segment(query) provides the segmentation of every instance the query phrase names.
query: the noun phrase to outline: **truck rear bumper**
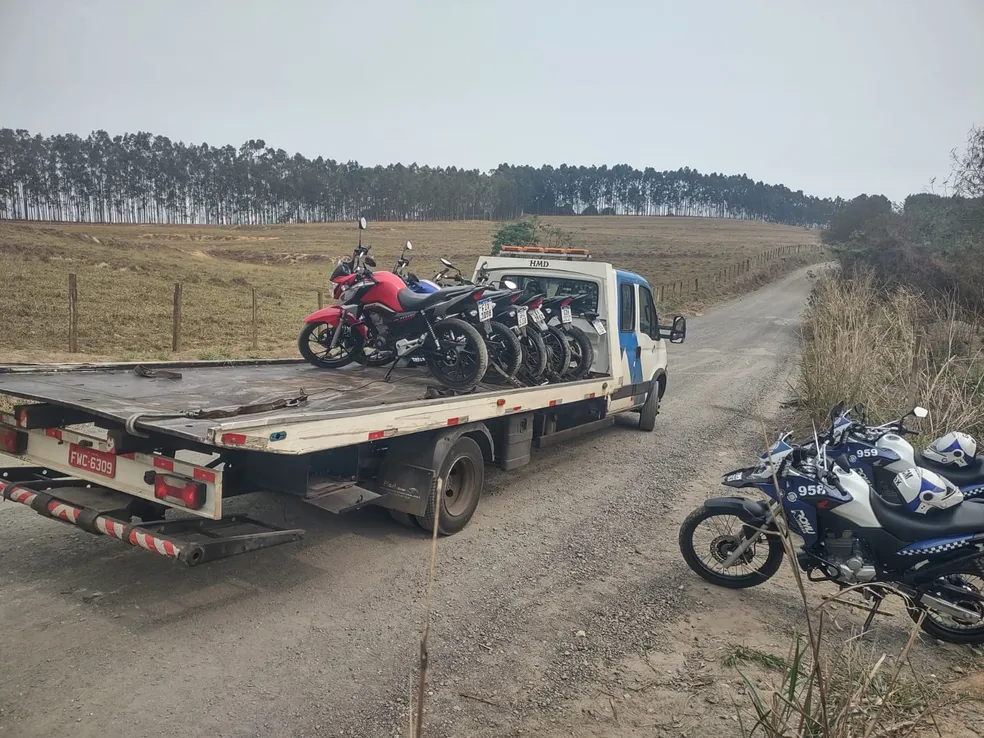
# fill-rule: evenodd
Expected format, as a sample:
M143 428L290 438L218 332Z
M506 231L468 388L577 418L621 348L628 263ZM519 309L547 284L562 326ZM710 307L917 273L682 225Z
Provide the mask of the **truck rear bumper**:
M209 561L297 540L303 537L304 531L299 529L287 530L279 529L242 516L231 516L219 521L197 518L131 523L125 509L107 512L70 501L72 480L47 480L21 483L0 479L0 498L27 506L44 516L77 526L90 533L108 536L117 540L192 566ZM250 529L261 528L260 532L243 532ZM34 489L42 486L48 489Z

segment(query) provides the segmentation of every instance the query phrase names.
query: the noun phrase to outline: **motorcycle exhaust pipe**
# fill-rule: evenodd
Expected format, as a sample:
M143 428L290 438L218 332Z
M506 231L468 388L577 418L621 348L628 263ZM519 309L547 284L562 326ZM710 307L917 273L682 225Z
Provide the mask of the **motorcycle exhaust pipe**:
M928 594L925 594L920 597L920 603L927 607L944 613L950 616L964 624L980 624L984 618L978 613L956 605L948 601Z

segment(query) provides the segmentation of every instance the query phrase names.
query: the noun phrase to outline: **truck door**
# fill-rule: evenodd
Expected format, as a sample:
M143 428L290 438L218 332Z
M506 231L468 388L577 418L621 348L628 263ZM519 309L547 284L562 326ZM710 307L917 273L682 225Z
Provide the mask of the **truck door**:
M665 369L666 361L666 353L665 342L660 338L657 314L653 297L650 287L646 285L638 285L639 307L639 327L637 333L637 340L639 347L642 381L649 383L659 369Z
M617 300L618 334L620 361L623 379L622 389L612 397L609 407L610 412L618 412L635 406L635 393L632 388L643 382L642 354L637 331L639 325L637 299L637 285L632 281L620 278L617 284Z

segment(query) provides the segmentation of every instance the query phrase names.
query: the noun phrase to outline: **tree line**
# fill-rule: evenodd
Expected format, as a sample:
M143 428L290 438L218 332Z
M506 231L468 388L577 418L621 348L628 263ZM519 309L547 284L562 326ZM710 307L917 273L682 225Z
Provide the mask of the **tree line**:
M740 175L704 174L688 167L673 171L639 170L623 164L612 166L515 166L504 164L491 171L398 164L370 167L318 157L311 159L267 146L263 140L251 139L239 147L187 144L144 132L112 136L100 129L83 138L72 133L45 137L25 130L0 129L0 218L84 222L210 224L262 224L346 220L363 215L374 220L516 219L525 215L586 215L611 214L707 216L747 219L806 226L825 226L844 204L841 198L819 198Z

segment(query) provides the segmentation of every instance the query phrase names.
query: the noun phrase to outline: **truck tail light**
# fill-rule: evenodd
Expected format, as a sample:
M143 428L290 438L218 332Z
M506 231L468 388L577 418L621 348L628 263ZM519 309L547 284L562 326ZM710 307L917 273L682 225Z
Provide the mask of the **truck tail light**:
M18 455L26 452L27 440L27 434L14 429L0 429L0 451L4 451L10 454Z
M206 498L206 487L205 483L178 477L155 474L154 483L154 490L156 498L169 503L176 504L192 509L199 509L204 505Z

